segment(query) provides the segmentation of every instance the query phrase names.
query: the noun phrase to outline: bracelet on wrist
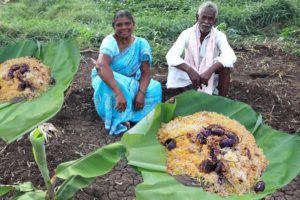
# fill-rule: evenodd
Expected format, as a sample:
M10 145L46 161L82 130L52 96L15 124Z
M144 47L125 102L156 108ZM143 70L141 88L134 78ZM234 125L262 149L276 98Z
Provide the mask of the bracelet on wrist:
M143 90L139 89L139 93L140 91L144 96L145 94L145 92Z

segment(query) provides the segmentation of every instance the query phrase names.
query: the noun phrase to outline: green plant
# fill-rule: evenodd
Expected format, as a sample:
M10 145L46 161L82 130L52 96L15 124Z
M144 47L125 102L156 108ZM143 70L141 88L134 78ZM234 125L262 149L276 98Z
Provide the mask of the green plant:
M46 42L64 38L77 38L81 49L88 48L98 49L103 38L114 31L111 26L111 20L116 10L122 9L126 9L132 12L136 21L136 35L146 38L152 45L155 64L165 64L165 53L171 46L178 36L181 31L191 26L195 23L195 14L200 2L195 0L151 0L147 1L133 0L119 1L121 0L112 0L108 1L100 0L89 0L85 1L75 0L70 1L66 0L60 1L55 0L47 1L40 0L36 1L22 0L18 1L12 1L4 5L0 5L1 10L0 15L1 20L0 25L0 46L4 46L16 40L31 39ZM219 8L218 24L226 24L226 33L231 41L236 45L241 45L240 41L246 40L253 37L269 37L277 38L280 32L283 27L299 27L299 5L297 5L298 0L247 0L243 1L239 0L216 0L215 2ZM295 40L300 40L298 36Z
M263 150L270 163L262 178L266 183L266 190L261 193L248 193L242 196L230 195L229 199L258 199L262 198L288 183L299 173L300 167L300 158L297 153L300 149L300 137L299 132L293 135L277 131L266 125L262 121L261 115L257 113L248 105L221 97L208 95L204 93L199 93L195 91L188 91L176 97L175 104L166 103L160 104L153 111L125 134L122 138L121 142L110 144L96 150L76 160L66 162L61 164L56 168L54 178L49 179L45 163L44 140L43 134L37 129L30 135L37 142L34 146L35 151L40 151L35 153L36 162L40 164L45 182L49 184L50 192L39 190L33 187L31 183L27 183L15 185L0 185L0 195L6 194L10 191L17 191L18 193L14 200L39 200L48 197L54 187L54 197L59 200L70 200L79 189L88 185L97 177L105 174L110 171L117 162L123 157L129 164L142 173L144 182L140 184L136 187L136 197L140 200L154 199L158 198L163 199L167 199L171 198L175 200L180 199L224 199L215 194L204 192L201 188L187 187L179 183L172 177L166 173L166 155L163 147L156 138L156 134L162 123L166 123L178 116L184 116L201 111L208 111L220 113L238 121L246 127L254 136L257 143ZM61 185L56 186L56 177L65 180ZM38 152L40 155L36 156Z
M32 149L35 161L37 164L43 178L47 191L46 199L53 200L54 200L55 196L54 188L53 185L50 180L49 171L47 165L46 155L44 141L44 137L45 137L42 132L38 129L36 129L30 133L30 141L33 147Z
M46 187L46 191L35 188L31 182L20 183L13 185L0 185L0 197L10 192L14 192L15 196L11 199L16 200L71 200L78 190L89 185L97 176L100 176L110 171L115 164L119 161L122 156L122 152L124 152L124 146L118 143L111 144L99 149L92 153L85 156L80 159L61 164L57 169L56 173L50 180L46 157L45 144L45 138L47 137L47 133L42 131L38 128L34 129L29 136L33 149L33 153L36 164L37 164L42 176ZM65 179L61 185L56 185L58 177Z
M54 116L60 109L63 103L64 97L64 92L69 86L78 68L80 57L78 43L74 40L68 40L43 43L30 41L22 41L12 44L0 49L0 63L1 63L9 59L27 56L31 56L37 58L50 67L51 74L56 81L56 84L50 87L40 96L30 101L22 101L17 103L7 102L0 102L0 138L9 143L17 139L43 122ZM48 104L49 100L51 100L52 104Z
M248 23L252 25L253 27L258 28L262 28L273 23L280 23L282 24L294 18L298 15L296 8L288 1L284 0L278 0L274 1L266 1L266 3L258 8L257 11L252 13L249 18Z
M179 200L184 199L193 199L218 200L225 199L215 194L203 191L201 188L191 187L186 187L178 182L166 172L166 168L167 155L164 148L157 139L156 133L163 123L166 123L178 116L186 116L201 111L206 111L217 112L236 120L245 126L254 136L257 144L262 148L267 158L270 162L267 169L263 174L262 178L266 183L266 188L264 192L258 193L254 193L250 192L240 196L233 194L226 198L235 200L242 199L261 199L289 182L300 172L300 157L296 154L300 147L300 135L296 135L286 134L275 130L263 123L261 116L257 113L249 106L240 102L234 101L221 97L208 95L204 93L199 93L195 91L188 91L176 97L176 100L174 104L167 103L158 105L155 110L125 134L122 138L122 142L126 148L128 163L140 171L143 177L143 182L136 187L136 198L141 200L150 200L158 198Z
M292 27L286 27L285 29L284 27L280 33L280 36L285 39L288 39L294 37L292 38L299 37L300 39L300 28Z

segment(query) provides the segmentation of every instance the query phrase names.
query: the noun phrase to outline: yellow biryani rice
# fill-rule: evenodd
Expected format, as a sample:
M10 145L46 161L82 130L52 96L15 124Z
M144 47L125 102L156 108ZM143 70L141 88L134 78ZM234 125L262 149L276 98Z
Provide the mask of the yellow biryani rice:
M34 58L26 57L19 57L21 58L12 59L0 64L0 102L11 101L15 99L26 98L28 101L35 97L39 96L42 92L46 91L50 83L54 83L54 79L51 78L50 72L50 68L38 60Z
M205 191L214 192L222 196L226 196L234 193L240 195L255 190L256 192L263 191L264 187L264 182L260 178L268 163L262 151L257 145L253 136L245 127L236 121L217 113L211 112L199 112L192 115L182 117L178 117L166 124L162 124L157 136L160 142L166 147L167 155L167 172L186 185L201 186Z

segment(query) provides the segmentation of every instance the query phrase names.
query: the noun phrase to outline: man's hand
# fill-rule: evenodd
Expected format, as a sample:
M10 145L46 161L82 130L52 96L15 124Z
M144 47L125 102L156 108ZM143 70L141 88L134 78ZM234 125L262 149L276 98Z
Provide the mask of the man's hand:
M200 84L199 82L200 85L203 84L206 86L208 85L208 82L211 77L212 73L210 70L206 70L206 71L202 73L198 76L200 76Z
M126 109L126 100L122 92L121 91L117 94L116 95L116 110L119 112L124 112Z
M192 82L193 87L194 89L198 89L200 87L202 90L202 87L200 83L201 83L200 81L201 77L200 76L193 68L189 67L187 71L186 71L189 77Z
M144 108L144 94L140 92L138 92L135 98L134 103L134 107L136 111L138 111Z

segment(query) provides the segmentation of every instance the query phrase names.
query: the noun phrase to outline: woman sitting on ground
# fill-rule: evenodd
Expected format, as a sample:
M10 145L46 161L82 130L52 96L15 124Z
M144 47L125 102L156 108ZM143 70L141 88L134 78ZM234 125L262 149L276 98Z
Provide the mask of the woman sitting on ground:
M103 120L107 131L111 135L116 135L125 132L128 128L128 123L136 123L153 110L157 103L161 102L162 94L161 84L150 77L151 57L151 49L148 43L144 38L133 36L132 34L135 24L133 17L128 11L120 10L115 15L112 24L114 30L114 34L109 35L103 39L100 49L96 67L92 71L92 86L94 90L94 101L97 112Z

